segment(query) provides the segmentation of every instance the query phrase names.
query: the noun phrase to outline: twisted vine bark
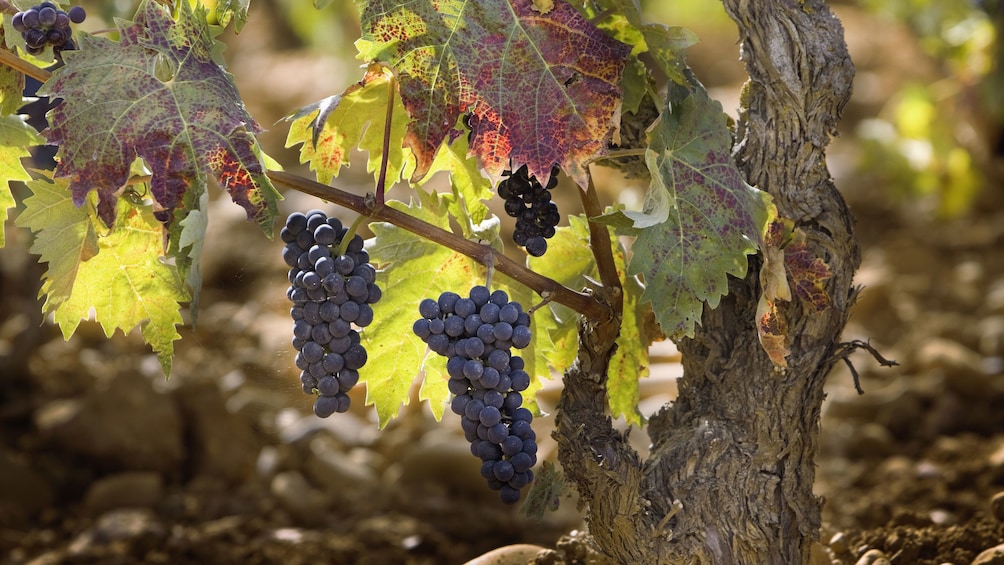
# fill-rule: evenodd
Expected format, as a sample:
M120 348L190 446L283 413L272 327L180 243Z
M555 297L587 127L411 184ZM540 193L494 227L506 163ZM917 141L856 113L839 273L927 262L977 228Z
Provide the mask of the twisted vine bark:
M820 315L796 301L784 307L791 339L788 369L777 370L760 347L754 323L759 292L759 259L751 257L748 277L730 280L730 293L715 310L706 308L695 337L679 342L684 368L677 399L648 422L653 454L643 464L604 413L606 367L616 335L616 321L584 324L577 364L565 374L565 389L558 407L556 437L564 473L581 494L593 540L602 551L619 563L714 564L806 563L819 530L821 502L812 492L824 379L836 360L834 354L856 293L851 280L859 262L850 213L830 178L825 161L825 148L849 97L854 71L839 22L821 0L723 0L726 10L739 27L742 43L741 55L750 77L744 92L734 156L749 183L772 194L780 212L806 233L809 247L833 272L825 287L833 303Z

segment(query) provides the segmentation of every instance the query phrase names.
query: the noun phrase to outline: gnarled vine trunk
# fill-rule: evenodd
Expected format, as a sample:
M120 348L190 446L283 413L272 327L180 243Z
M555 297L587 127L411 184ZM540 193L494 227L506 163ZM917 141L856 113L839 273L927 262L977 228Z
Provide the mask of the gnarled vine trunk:
M578 363L565 374L565 388L558 409L556 437L563 469L587 506L591 536L605 553L621 563L790 564L807 563L811 542L819 535L821 502L812 492L824 379L836 360L835 352L853 300L852 276L860 261L848 212L827 171L824 151L850 93L853 71L840 24L822 1L774 0L723 0L727 11L739 26L743 56L750 78L743 100L734 155L749 183L772 194L782 216L792 219L807 235L810 249L829 266L833 276L825 284L832 303L821 315L795 301L784 306L791 338L789 368L777 371L760 346L754 323L759 292L759 262L752 257L747 278L730 281L730 293L716 309L706 309L695 337L678 343L685 363L677 400L651 419L652 456L643 463L603 413L605 375L617 324L596 322L582 328Z

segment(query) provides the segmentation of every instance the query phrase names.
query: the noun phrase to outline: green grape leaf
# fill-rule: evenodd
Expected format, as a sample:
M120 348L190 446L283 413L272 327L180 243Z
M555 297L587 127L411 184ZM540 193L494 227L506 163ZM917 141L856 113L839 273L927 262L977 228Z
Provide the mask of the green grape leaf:
M72 336L81 321L93 316L109 338L117 330L128 332L141 325L144 340L152 347L166 375L170 375L174 341L180 337L175 327L182 322L180 303L189 299L176 267L162 261L163 231L161 223L155 218L152 206L129 198L118 198L115 225L106 233L98 233L92 206L77 208L63 180L39 180L28 183L34 194L25 201L26 208L17 223L40 233L30 251L40 254L50 267L41 291L48 294L44 310L52 314L65 339Z
M247 21L250 0L217 0L215 3L215 12L218 25L225 28L233 21L235 33L239 33Z
M648 376L648 346L652 340L643 330L644 311L640 302L643 287L634 277L627 274L625 250L617 238L611 238L612 250L624 293L621 331L616 341L617 347L610 361L607 386L610 409L614 417L624 416L630 425L643 425L642 416L638 411L639 393L638 387L639 379ZM590 238L587 220L582 216L569 216L569 226L558 228L555 235L550 241L545 257L527 259L529 266L535 270L546 269L547 274L564 285L574 289L588 286L599 277L594 257L590 249ZM566 308L556 305L552 310L554 320L566 320L557 327L567 330L570 325L572 332L562 336L570 342L564 345L568 364L562 370L572 363L575 352L575 321L577 317Z
M345 92L308 105L285 119L291 122L286 141L286 148L300 144L300 163L310 163L310 169L315 171L318 182L327 184L338 175L342 167L348 167L351 150L356 146L369 153L367 169L377 181L383 150L383 144L388 96L393 95L387 75L379 65L371 65L363 79L347 88ZM414 159L399 144L392 143L388 150L387 188L398 181L403 172L414 168ZM408 116L399 98L395 97L395 108L391 123L390 138L399 140L404 137Z
M405 141L418 159L413 181L421 179L428 171L439 145L451 136L460 114L469 111L472 130L471 148L491 177L498 180L503 170L527 164L530 174L545 179L556 163L581 186L587 186L586 161L604 153L614 127L614 118L621 101L620 79L630 47L611 38L591 24L572 5L560 0L545 14L535 10L531 0L442 1L402 3L391 0L368 1L362 15L363 39L356 43L362 59L384 61L400 74L400 93L411 119Z
M16 113L19 108L24 105L23 92L25 82L25 78L23 74L15 69L6 65L0 65L0 116L7 116ZM4 33L4 29L0 27L0 37Z
M119 22L120 42L77 32L78 51L64 51L65 64L40 88L40 94L64 100L51 112L51 125L45 135L50 143L60 145L56 176L69 178L74 202L81 206L90 191L98 192L98 214L109 227L115 220L117 193L129 178L131 163L140 156L152 172L151 195L169 219L192 185L210 174L269 236L279 195L264 173L263 156L254 135L260 128L245 109L231 76L215 61L216 42L202 14L196 18L186 2L180 2L176 23L167 8L151 0L142 2L134 22Z
M1 115L0 120L0 247L5 246L5 226L8 215L8 210L16 204L9 185L10 181L29 181L30 177L19 159L30 156L27 147L40 144L44 142L33 129L24 122L23 116L17 115Z
M641 29L648 52L659 67L670 79L681 85L687 84L687 80L683 71L685 66L683 51L687 48L698 43L699 39L691 30L678 26L666 26L661 24L652 23L643 25Z
M181 273L191 294L189 309L193 324L197 323L200 300L201 283L202 279L201 270L201 255L208 226L208 210L209 200L208 193L203 186L198 192L198 198L193 207L177 225L180 229L176 237L172 237L172 242L177 240L177 249L169 249L169 255L176 258Z
M633 228L623 231L638 235L633 245L629 273L643 276L646 286L642 299L651 303L655 317L668 337L691 336L700 318L704 301L713 309L728 291L727 275L744 277L748 268L747 255L757 251L774 208L767 194L748 185L731 159L731 136L719 103L710 99L702 87L695 85L689 89L670 83L667 104L659 121L651 131L645 158L653 177L641 212L618 212L612 216L633 219Z
M461 137L454 143L441 145L431 165L429 173L418 185L423 186L434 177L435 172L446 172L449 176L452 194L442 196L448 203L448 212L458 220L465 238L474 238L478 232L484 231L478 228L490 217L490 211L483 201L492 200L493 192L490 181L481 174L475 159L468 158L468 145L465 137ZM501 249L501 239L496 246L494 241L492 245Z
M427 350L426 345L412 331L412 325L419 317L418 304L425 297L434 297L447 290L462 292L485 278L484 271L472 259L390 224L373 222L370 226L376 237L366 245L372 261L380 267L379 280L384 297L373 306L375 321L361 333L370 358L359 378L367 384L366 402L375 406L382 427L396 416L400 407L408 402L409 391L420 369L425 368L427 379L440 379L443 383L422 384L421 397L429 402L436 417L441 417L449 396L444 379L445 359ZM446 207L437 194L418 191L420 201L409 206L397 201L386 202L391 206L438 227L449 230L449 217Z
M16 219L17 226L29 229L37 234L29 252L40 256L39 261L49 264L38 296L47 297L42 311L52 312L68 299L74 286L80 266L98 253L98 236L87 209L75 207L67 189L67 182L61 178L54 181L36 180L26 183L33 194L24 201L25 208Z

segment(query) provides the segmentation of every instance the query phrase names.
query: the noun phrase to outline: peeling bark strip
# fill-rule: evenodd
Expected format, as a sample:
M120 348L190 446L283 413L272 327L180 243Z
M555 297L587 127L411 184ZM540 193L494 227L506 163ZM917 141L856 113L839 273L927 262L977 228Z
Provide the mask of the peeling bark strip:
M565 389L558 408L556 437L562 466L588 508L590 532L599 547L616 562L652 564L805 564L820 527L820 501L812 493L824 378L836 360L834 352L854 298L852 278L860 257L852 232L850 213L828 175L824 151L850 93L854 70L844 43L842 27L822 1L770 0L723 0L742 37L742 57L750 77L738 126L735 159L751 184L772 194L781 213L807 233L807 247L829 266L833 275L825 287L834 303L820 315L796 301L783 307L792 339L788 370L776 371L758 343L754 316L759 293L759 261L754 258L747 278L730 280L730 293L715 310L705 309L696 337L681 342L685 373L679 384L679 398L649 421L654 454L643 465L604 413L606 372L617 323L583 326L577 364L565 374Z

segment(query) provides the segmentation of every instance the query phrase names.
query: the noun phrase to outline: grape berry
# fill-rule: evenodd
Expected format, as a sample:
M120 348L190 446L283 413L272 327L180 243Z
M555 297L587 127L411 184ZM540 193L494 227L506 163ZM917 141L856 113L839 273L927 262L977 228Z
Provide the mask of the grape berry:
M347 244L344 254L336 254L348 231L336 217L329 218L323 211L311 210L305 214L296 212L290 215L279 236L286 244L283 250L283 259L290 268L287 296L293 303L290 313L293 320L293 346L298 352L294 361L301 372L300 380L304 393L318 395L313 407L315 415L324 418L336 412L343 413L349 409L350 400L346 393L360 380L358 370L367 362L367 352L361 344L358 329L369 325L373 319L372 305L381 298L381 289L375 284L376 270L370 263L361 238L355 234Z
M513 240L517 245L524 246L529 255L537 257L541 256L546 252L548 239L555 235L555 228L561 218L556 204L552 201L550 192L557 184L558 167L554 167L545 187L534 177L529 177L525 164L514 173L509 172L503 173L506 177L499 183L498 190L499 195L505 202L505 210L508 215L516 219Z
M429 298L419 304L420 319L413 324L413 330L434 352L447 357L448 389L454 394L450 410L459 415L466 439L471 443L471 452L482 460L481 473L493 490L498 490L503 503L514 504L520 499L520 489L532 482L537 449L535 432L531 429L532 413L523 406L522 392L530 386L530 376L524 369L524 359L510 354L511 348L526 348L531 341L530 317L517 302L510 302L505 291L490 292L486 286L474 286L467 297L446 291L436 300Z
M71 37L72 33L69 23L80 24L86 19L86 11L80 6L73 6L67 11L62 11L55 2L45 1L38 5L17 13L12 17L12 25L16 31L20 32L26 43L26 49L29 54L36 55L42 52L47 45L51 45L55 51L75 49Z

